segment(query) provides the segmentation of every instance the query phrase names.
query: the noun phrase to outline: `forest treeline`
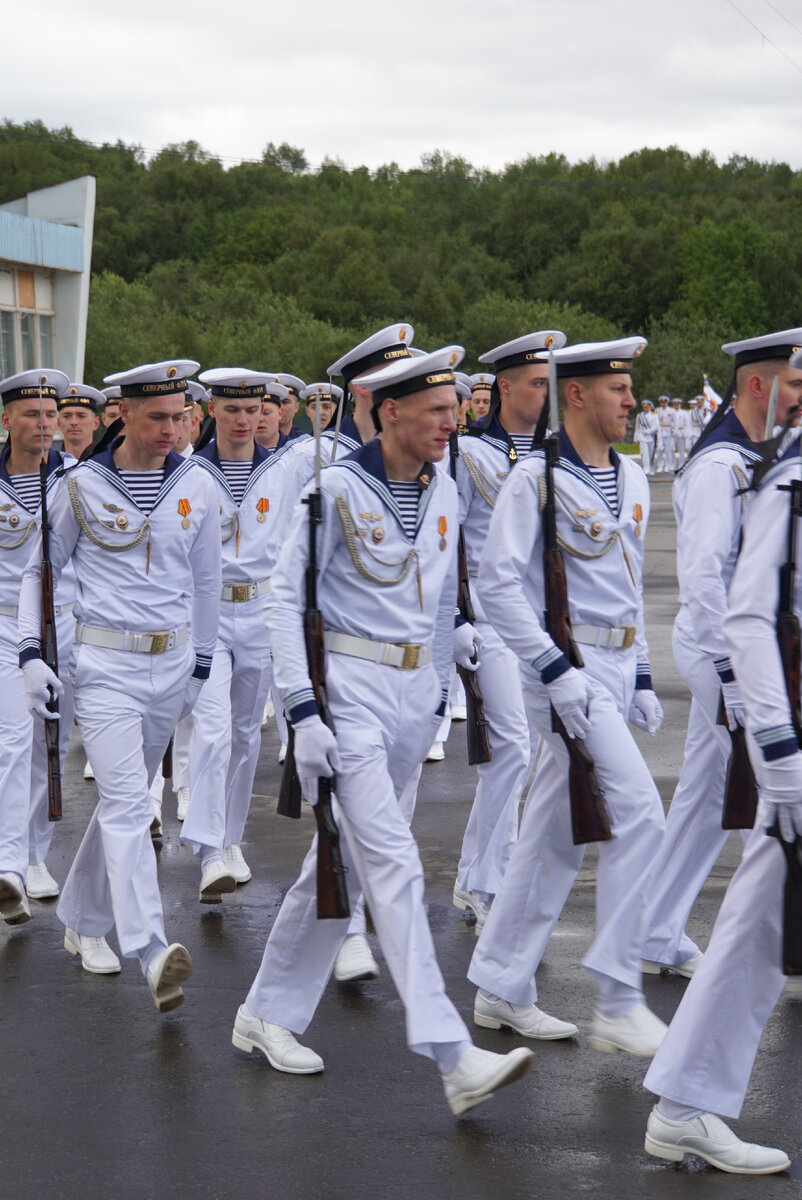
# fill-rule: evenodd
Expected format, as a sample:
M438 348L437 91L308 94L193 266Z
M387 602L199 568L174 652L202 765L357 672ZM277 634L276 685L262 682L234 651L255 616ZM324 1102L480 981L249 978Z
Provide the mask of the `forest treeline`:
M312 168L300 148L268 143L261 160L227 167L193 141L166 147L150 158L134 144L88 144L68 129L0 123L0 202L91 172L98 179L85 380L97 385L104 374L143 361L181 355L203 363L290 371L315 380L345 348L391 320L410 320L424 349L456 341L467 348L466 370L478 369L477 356L487 348L538 327L562 328L572 342L643 333L651 345L635 366L635 390L643 397L665 391L687 397L700 390L704 370L720 392L726 388L731 362L719 350L723 341L802 324L802 171L738 156L721 165L709 154L691 155L676 147L639 150L613 163L571 162L559 154L536 155L492 173L443 152L427 154L418 168L404 171L392 162L373 171L328 160Z

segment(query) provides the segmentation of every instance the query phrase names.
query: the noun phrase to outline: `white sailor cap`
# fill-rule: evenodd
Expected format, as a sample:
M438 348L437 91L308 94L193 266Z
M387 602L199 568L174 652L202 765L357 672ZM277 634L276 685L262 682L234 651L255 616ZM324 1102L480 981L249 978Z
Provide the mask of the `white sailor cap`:
M102 389L102 393L105 399L106 404L110 403L118 404L121 398L119 386L113 386Z
M558 378L574 378L610 374L629 374L632 368L633 361L643 350L647 344L647 339L636 336L628 338L610 341L578 344L553 351ZM541 361L548 361L549 353L541 350L536 357Z
M276 373L274 376L275 381L285 387L289 392L300 398L300 395L306 386L303 380L293 374L285 373Z
M672 404L681 406L683 402L681 398L675 397L671 402Z
M208 385L212 397L235 399L265 398L265 387L268 382L274 383L274 376L269 373L234 367L209 369L198 375L201 382Z
M127 371L114 373L104 378L104 384L120 386L120 399L133 398L147 398L157 395L176 394L187 390L187 379L197 371L200 364L193 360L172 359L157 363L144 364Z
M544 330L530 333L501 345L479 356L478 361L492 365L496 373L506 368L539 361L537 353L549 348L557 349L566 346L566 334L556 330Z
M269 401L281 406L290 394L290 390L284 385L271 376L264 385L264 401Z
M187 380L187 393L185 397L185 407L190 408L196 403L202 403L208 400L209 394L204 386L200 383L194 380Z
M383 368L360 379L360 384L373 393L373 407L377 408L388 397L400 398L407 395L445 385L455 386L454 368L464 359L465 349L458 345L451 345L421 356L398 360Z
M409 346L414 334L414 329L408 322L388 326L378 331L350 350L327 369L328 376L341 375L347 384L359 375L397 360L411 357Z
M460 372L455 372L455 386L458 397L460 401L469 401L472 394L469 378L464 374Z
M483 390L490 391L495 383L496 376L488 373L478 373L470 376L470 380L472 391Z
M791 366L797 369L802 368L802 347L800 347L792 354L789 361Z
M307 385L301 392L300 397L306 404L313 403L319 400L337 403L342 399L343 393L343 389L329 382L318 382Z
M641 403L642 408L646 407L647 405L651 408L653 408L653 402L645 398Z
M69 378L63 371L47 368L37 368L12 375L0 382L0 398L4 406L16 400L39 399L40 395L44 399L57 399L66 392L70 385Z
M668 402L670 398L666 395L665 394L661 394L658 398L658 403Z
M102 392L85 384L76 384L70 383L68 389L59 399L57 403L59 413L67 408L75 407L96 412L98 405L103 406L106 402L106 397Z
M734 357L736 370L742 366L758 362L776 359L788 359L802 348L802 328L794 328L722 345L722 350L727 354Z

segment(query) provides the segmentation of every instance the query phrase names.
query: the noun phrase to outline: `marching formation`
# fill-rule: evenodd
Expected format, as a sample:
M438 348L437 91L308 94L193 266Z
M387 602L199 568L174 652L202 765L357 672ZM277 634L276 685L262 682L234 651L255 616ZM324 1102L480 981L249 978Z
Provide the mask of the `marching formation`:
M531 1068L531 1041L576 1039L579 1021L538 1008L537 971L590 842L598 845L595 929L583 963L597 987L590 1048L652 1059L644 1084L658 1098L647 1125L645 1150L673 1162L693 1153L725 1171L758 1175L788 1168L785 1152L741 1141L721 1118L738 1116L763 1027L790 974L802 974L802 949L793 943L786 866L802 844L799 554L802 477L796 422L802 407L802 328L724 345L734 361L734 383L722 402L644 401L634 424L641 459L618 453L633 408L631 364L647 347L643 337L569 346L560 330L530 331L480 355L486 373L461 374L462 346L420 351L408 322L380 329L332 363L325 382L239 367L206 369L179 358L111 374L102 393L43 367L0 381L6 444L0 455L0 666L4 731L0 756L0 917L11 927L31 919L30 901L56 900L66 948L92 974L118 974L122 957L136 959L159 1012L181 1005L192 956L166 930L153 839L160 837L163 776L172 774L183 841L197 861L198 902L215 906L252 878L243 852L264 714L274 709L284 756L278 812L297 817L301 798L314 807L318 832L270 931L257 975L233 1018L232 1044L288 1074L317 1074L325 1063L304 1041L328 980L369 981L381 971L366 931L366 906L403 1007L408 1048L436 1065L451 1112L462 1115ZM453 903L475 923L473 1024L526 1039L506 1055L479 1049L446 992L424 906L424 873L411 825L423 762L438 751L462 705L477 783L454 880ZM657 735L664 717L652 680L642 599L651 474L674 471L679 603L672 649L692 699L682 770L667 816L630 726ZM60 808L60 778L75 720L99 798L65 882L58 884L46 862ZM690 910L732 827L741 829L744 851L705 953L685 930ZM645 1004L642 974L674 973L691 981L669 1028ZM311 437L292 424L301 400L314 427ZM51 448L58 421L65 448Z

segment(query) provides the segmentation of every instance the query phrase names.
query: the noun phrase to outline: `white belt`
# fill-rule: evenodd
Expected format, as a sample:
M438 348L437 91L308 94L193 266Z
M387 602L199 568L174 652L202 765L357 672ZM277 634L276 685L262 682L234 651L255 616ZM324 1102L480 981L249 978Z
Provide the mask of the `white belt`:
M405 643L398 644L374 641L336 632L325 632L324 643L327 651L359 658L384 665L389 665L401 670L414 670L429 664L432 659L432 651L430 646L421 644Z
M187 625L176 630L139 633L94 627L78 622L76 626L76 641L99 647L154 655L163 653L184 645L187 640Z
M580 625L571 626L574 637L577 642L602 648L617 649L628 649L633 645L637 629L633 626L610 627L586 625Z
M0 605L0 616L4 616L18 618L18 606ZM54 611L55 617L59 616L63 613L72 613L74 605L72 604L55 606Z
M261 581L241 584L223 584L221 591L221 599L234 602L245 602L263 596L270 590L270 579Z

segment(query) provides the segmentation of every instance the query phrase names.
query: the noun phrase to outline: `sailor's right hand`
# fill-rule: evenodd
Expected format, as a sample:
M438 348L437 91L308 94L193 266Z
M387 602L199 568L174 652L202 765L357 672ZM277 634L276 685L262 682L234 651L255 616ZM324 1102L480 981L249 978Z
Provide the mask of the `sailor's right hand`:
M721 684L722 693L728 727L731 731L735 730L738 726L745 727L746 723L745 713L739 687L735 680Z
M64 686L58 677L41 658L32 658L25 662L22 668L26 697L26 704L30 714L46 720L59 719L59 714L48 711L46 704L50 701L50 688L57 698L64 694Z
M335 736L317 714L304 718L294 726L294 752L296 768L304 799L314 806L317 802L319 793L318 784L319 778L331 778L341 767Z
M584 739L590 731L590 722L588 718L588 711L592 692L585 677L577 668L572 667L545 686L551 703L570 737Z
M793 843L797 836L802 836L802 750L782 758L769 762L764 762L761 774L761 796L773 806L775 818L784 841Z

